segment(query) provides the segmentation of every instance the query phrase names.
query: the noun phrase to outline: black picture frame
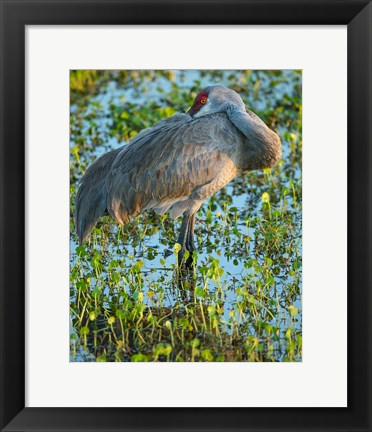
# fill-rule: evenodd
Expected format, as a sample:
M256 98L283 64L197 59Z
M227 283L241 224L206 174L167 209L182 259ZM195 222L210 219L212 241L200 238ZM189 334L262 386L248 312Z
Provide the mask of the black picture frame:
M1 0L1 208L1 316L1 349L0 428L4 431L91 431L163 431L235 431L239 430L256 431L371 431L371 370L372 336L371 271L371 141L372 95L371 91L372 63L372 6L370 1L360 0L293 0L210 0L194 1L56 0ZM348 408L340 408L116 408L25 408L25 143L25 25L43 25L132 24L297 24L347 25L348 47L348 235Z

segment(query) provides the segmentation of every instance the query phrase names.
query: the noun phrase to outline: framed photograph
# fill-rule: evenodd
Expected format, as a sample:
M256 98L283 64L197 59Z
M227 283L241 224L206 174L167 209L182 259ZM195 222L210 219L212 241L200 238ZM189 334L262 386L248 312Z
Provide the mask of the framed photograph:
M371 431L370 207L371 77L372 7L370 1L286 2L280 1L140 2L119 1L35 2L1 1L2 27L1 132L1 430L298 430Z

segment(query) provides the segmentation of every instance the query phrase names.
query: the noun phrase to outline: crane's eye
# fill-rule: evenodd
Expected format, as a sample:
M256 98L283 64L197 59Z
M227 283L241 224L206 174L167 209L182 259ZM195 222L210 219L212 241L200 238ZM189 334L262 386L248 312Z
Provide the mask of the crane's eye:
M206 99L201 99L200 103L204 105L206 103Z

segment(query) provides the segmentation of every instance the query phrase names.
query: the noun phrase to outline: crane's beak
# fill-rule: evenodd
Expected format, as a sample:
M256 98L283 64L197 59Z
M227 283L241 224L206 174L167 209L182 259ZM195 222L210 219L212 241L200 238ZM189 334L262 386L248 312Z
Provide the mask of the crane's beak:
M193 116L196 112L197 111L193 109L193 105L192 107L190 107L188 111L186 113L190 115L192 118Z

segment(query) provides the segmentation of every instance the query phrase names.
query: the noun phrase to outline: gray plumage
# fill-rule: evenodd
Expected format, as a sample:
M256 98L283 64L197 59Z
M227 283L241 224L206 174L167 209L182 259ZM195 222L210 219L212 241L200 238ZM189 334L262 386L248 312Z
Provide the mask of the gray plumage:
M188 114L176 114L139 133L127 144L100 157L89 167L82 180L77 194L75 206L75 223L80 243L87 237L100 217L107 211L120 224L128 222L131 218L146 210L153 209L161 215L170 209L170 215L175 218L184 215L184 222L181 230L180 241L184 250L194 249L193 236L193 227L196 213L202 202L224 186L236 176L238 172L272 167L281 157L281 145L279 137L265 125L261 119L252 112L246 109L239 95L232 90L222 86L211 86L200 92Z

